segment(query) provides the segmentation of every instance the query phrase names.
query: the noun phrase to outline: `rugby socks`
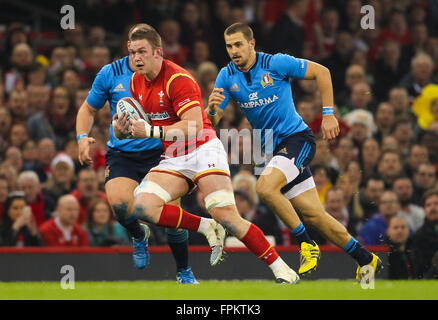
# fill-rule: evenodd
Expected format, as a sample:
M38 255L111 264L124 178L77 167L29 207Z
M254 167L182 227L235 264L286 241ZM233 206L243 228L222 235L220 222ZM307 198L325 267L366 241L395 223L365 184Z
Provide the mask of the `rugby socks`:
M298 245L301 246L301 243L304 242L314 245L315 244L307 232L305 227L302 222L301 222L299 226L292 230L291 231L294 235L296 238L298 242Z
M131 214L122 221L118 220L121 225L126 228L129 233L136 239L139 240L143 240L145 237L145 231L143 227L142 228L138 220L134 214Z
M176 263L177 271L188 268L188 238L189 232L186 230L166 228L166 232L169 246L170 247Z
M161 226L173 228L178 229L178 228L196 231L200 228L201 219L205 219L190 213L177 206L167 204L164 205L161 213L160 218L157 224Z
M245 235L240 241L242 241L248 249L269 266L275 262L279 257L277 252L267 240L262 231L255 225L251 224L249 229Z
M352 258L356 260L359 265L361 267L368 264L372 261L373 258L371 253L364 248L354 237L351 237L350 241L348 243L343 249L345 252L349 254Z

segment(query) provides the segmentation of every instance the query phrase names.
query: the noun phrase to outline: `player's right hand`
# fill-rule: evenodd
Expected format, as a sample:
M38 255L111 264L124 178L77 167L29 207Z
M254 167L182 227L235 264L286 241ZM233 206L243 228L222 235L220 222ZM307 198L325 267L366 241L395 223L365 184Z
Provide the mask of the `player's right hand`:
M115 113L113 117L112 126L113 124L113 129L115 129L119 131L123 134L125 135L129 135L130 133L131 126L128 117L129 119L129 117L127 113L123 113L121 117L119 118L117 113Z
M224 90L223 88L214 88L212 92L209 97L208 102L208 109L213 113L216 111L218 106L224 101L225 97L223 94Z
M79 140L78 145L78 159L81 165L88 164L86 165L90 165L94 162L90 154L90 146L96 142L94 138L90 137L84 137Z

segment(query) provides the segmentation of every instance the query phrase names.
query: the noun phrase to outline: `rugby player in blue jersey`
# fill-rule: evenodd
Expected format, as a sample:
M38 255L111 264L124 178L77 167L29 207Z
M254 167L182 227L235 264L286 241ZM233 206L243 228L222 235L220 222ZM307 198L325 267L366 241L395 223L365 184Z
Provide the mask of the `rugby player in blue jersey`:
M376 255L368 251L353 237L347 232L346 228L326 212L319 199L318 195L309 165L315 153L315 139L311 130L296 111L289 78L316 80L321 94L323 106L322 134L324 139L334 139L339 133L339 125L334 113L333 92L330 71L325 67L314 62L279 53L274 55L256 51L253 32L247 24L235 23L227 28L224 33L225 43L231 62L221 69L216 80L215 87L209 98L207 114L214 125L219 122L230 100L235 100L252 126L260 135L261 143L265 153L273 156L258 179L256 188L261 199L271 207L296 237L301 249L299 274L303 275L315 269L320 253L318 245L310 238L295 209L301 213L304 221L316 229L330 241L351 255L358 262L357 278L360 282L364 274L372 270L377 273L382 267L382 263Z
M110 139L107 144L105 188L106 193L116 219L126 228L133 238L133 258L137 268L142 269L146 267L149 261L148 245L147 240L150 234L148 226L139 222L131 212L134 199L134 190L139 184L151 168L155 167L160 162L162 151L162 145L160 140L151 138L141 139L130 139L118 140L115 136L112 124L110 129ZM91 164L90 145L96 141L88 136L93 124L94 118L98 110L104 106L105 102L109 101L112 113L114 117L116 103L122 98L131 96L130 83L135 67L127 56L103 67L97 75L88 96L78 111L76 123L76 129L79 152L79 160L81 164ZM194 284L198 283L188 263L188 230L166 229L168 243L171 249L177 265L177 282L185 284ZM179 205L179 201L175 201L174 205Z

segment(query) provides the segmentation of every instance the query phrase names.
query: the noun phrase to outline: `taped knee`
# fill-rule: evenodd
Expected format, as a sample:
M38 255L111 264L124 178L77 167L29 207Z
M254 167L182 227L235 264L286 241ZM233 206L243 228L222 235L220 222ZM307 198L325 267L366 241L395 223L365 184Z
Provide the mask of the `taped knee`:
M134 193L134 198L136 198L142 193L148 193L153 194L157 196L162 199L165 203L169 202L172 200L171 196L166 190L156 183L152 181L144 180L135 188Z
M208 211L212 210L213 208L222 207L233 205L235 205L235 200L233 191L223 189L211 193L206 196L205 199L205 205Z

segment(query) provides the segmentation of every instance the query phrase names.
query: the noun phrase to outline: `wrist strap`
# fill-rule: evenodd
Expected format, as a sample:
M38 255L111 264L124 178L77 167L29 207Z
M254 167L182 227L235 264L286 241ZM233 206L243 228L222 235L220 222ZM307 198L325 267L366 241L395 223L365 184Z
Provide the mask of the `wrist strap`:
M207 112L209 115L214 116L218 113L218 110L217 109L213 112L212 113L210 109L208 109Z
M325 115L334 115L334 107L323 107L322 110L323 117Z
M80 134L77 138L77 142L79 142L82 138L87 137L88 137L88 134L82 133L84 134Z
M164 137L164 133L163 126L150 126L150 128L149 137L159 139L163 139Z

